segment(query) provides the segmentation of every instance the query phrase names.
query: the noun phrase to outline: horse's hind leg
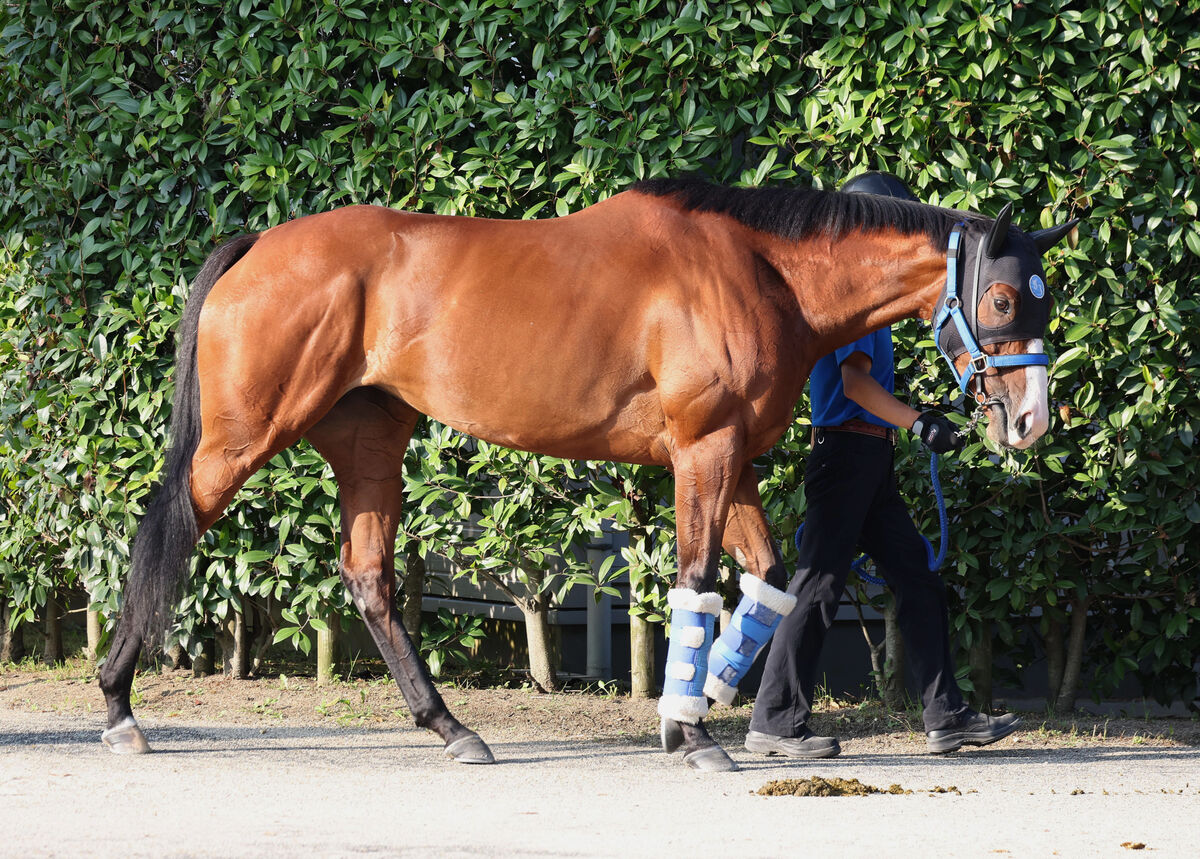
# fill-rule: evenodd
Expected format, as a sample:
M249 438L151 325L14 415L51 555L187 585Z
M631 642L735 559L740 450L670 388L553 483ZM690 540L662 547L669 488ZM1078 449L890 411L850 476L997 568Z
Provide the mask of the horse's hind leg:
M176 470L168 458L167 474L138 529L132 554L132 567L125 594L125 603L108 656L99 672L99 682L106 699L109 723L101 738L111 751L119 754L142 753L151 750L131 711L130 694L142 645L160 645L169 624L172 606L186 574L189 559L200 536L218 519L241 486L260 467L295 440L299 433L282 435L265 422L255 423L246 412L245 421L205 421L199 444L182 469ZM237 427L237 432L226 432L222 426Z
M117 754L142 754L150 751L150 746L133 716L130 698L134 673L143 642L141 634L135 630L132 624L122 619L118 624L111 647L99 674L101 688L105 695L107 710L107 727L101 734L104 745Z
M419 414L401 401L375 389L361 388L346 395L306 436L332 465L340 488L342 539L340 562L341 575L372 636L398 684L418 726L431 729L444 739L446 756L463 763L491 763L494 759L485 742L455 719L437 691L395 608L394 544L400 520L403 487L402 470L405 451Z
M189 428L191 444L180 446L181 431L175 416L172 423L175 445L164 469L166 476L137 532L123 610L109 654L98 675L108 708L108 727L101 739L115 753L149 752L149 747L131 711L130 694L141 646L160 644L172 617L175 599L187 575L188 561L200 536L218 519L246 480L272 457L296 441L304 430L335 404L342 383L335 377L279 375L269 400L249 384L253 374L235 372L237 366L227 359L222 365L220 352L215 360L200 360L199 373L205 380L203 409L193 375L192 408L185 410L196 426ZM176 412L182 411L177 397Z
M124 606L109 654L98 675L108 708L108 727L101 736L111 751L120 754L147 752L149 747L131 712L130 692L142 644L159 645L169 624L171 610L197 540L222 514L239 489L254 472L299 437L299 418L293 415L291 425L281 420L271 421L237 405L236 397L228 393L212 411L219 418L205 417L199 443L181 470L172 469L168 459L168 474L139 527L132 555L132 569L126 589Z

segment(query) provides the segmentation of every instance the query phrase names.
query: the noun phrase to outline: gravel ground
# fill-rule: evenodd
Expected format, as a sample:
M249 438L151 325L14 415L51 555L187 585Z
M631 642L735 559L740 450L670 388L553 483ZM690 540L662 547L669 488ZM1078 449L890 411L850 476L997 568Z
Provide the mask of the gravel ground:
M112 756L99 744L100 714L32 712L0 708L0 854L15 856L271 856L372 854L394 856L598 856L689 855L718 849L748 856L797 856L816 851L838 856L1195 856L1200 803L1200 748L1174 743L1066 741L1056 748L1020 739L935 759L911 742L889 744L870 737L845 739L839 759L804 763L758 757L727 744L742 770L734 774L697 775L643 740L513 740L489 738L500 764L474 768L443 761L436 737L414 728L318 724L232 724L180 716L141 719L156 753L134 758ZM770 780L814 776L853 778L884 789L897 782L913 794L857 797L766 797L754 793Z

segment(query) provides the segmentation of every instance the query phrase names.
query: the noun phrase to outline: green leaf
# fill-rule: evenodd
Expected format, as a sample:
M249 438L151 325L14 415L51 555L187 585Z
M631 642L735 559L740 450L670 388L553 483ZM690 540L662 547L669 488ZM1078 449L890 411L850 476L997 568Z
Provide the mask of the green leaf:
M1065 342L1072 343L1084 338L1092 329L1092 324L1088 322L1080 322L1070 327L1064 335Z

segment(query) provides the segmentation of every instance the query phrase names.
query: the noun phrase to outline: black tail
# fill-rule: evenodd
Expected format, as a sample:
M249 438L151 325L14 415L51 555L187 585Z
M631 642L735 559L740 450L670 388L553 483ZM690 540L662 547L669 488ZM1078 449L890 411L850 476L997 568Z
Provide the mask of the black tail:
M214 283L250 249L259 236L253 234L232 239L211 252L194 282L178 330L177 339L174 401L170 426L171 446L167 454L162 479L140 524L132 550L131 570L124 592L122 623L129 633L137 634L148 647L160 646L174 615L174 605L186 575L189 559L199 536L190 491L191 461L200 441L201 419L197 361L197 332L202 307Z

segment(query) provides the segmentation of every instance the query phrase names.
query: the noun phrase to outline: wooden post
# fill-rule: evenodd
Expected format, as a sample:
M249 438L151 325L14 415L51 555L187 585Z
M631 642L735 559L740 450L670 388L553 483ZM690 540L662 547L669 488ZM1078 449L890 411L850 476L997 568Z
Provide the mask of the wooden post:
M1050 714L1058 715L1059 711L1058 699L1064 678L1066 656L1065 643L1065 631L1062 623L1055 619L1044 619L1046 624L1046 631L1043 636L1043 641L1046 657L1047 683L1047 709Z
M421 653L422 633L422 621L421 617L426 567L424 559L417 550L417 541L410 539L406 557L406 566L403 584L403 594L404 598L402 620L405 628L413 642L413 646L417 653Z
M560 687L557 675L557 668L549 619L549 598L543 594L534 597L528 601L523 600L519 603L524 619L531 677L536 686L543 692L557 691Z
M56 592L52 592L48 595L45 607L45 645L43 657L45 662L51 665L62 662L64 658L61 622L61 612Z
M1073 712L1081 681L1082 665L1086 640L1087 615L1091 600L1091 596L1070 600L1069 630L1066 637L1059 688L1050 690L1054 695L1053 714L1062 715Z
M231 676L241 680L249 678L250 658L250 647L248 632L243 612L235 610L231 617L227 618L224 624L224 633L221 638L223 665L223 674L227 677Z
M10 630L11 609L6 605L0 605L0 663L18 662L24 658L26 654L24 635L24 624L20 622L16 623L14 628Z
M201 647L192 663L193 677L200 677L212 675L215 670L215 661L216 641L211 637L207 637L202 640Z
M657 691L655 680L655 652L654 625L641 616L636 616L631 612L629 616L630 630L631 674L631 698L647 698L654 697Z
M99 611L88 610L86 615L87 623L87 643L85 655L88 660L93 663L97 660L99 647L102 636L103 628L102 618Z
M905 669L905 650L898 619L895 595L889 594L889 598L884 610L885 634L885 658L882 682L880 691L885 705L893 711L899 711L904 709L906 702Z
M317 685L329 685L337 679L338 663L338 645L340 640L341 622L339 613L331 609L323 619L326 624L326 629L317 631Z

